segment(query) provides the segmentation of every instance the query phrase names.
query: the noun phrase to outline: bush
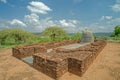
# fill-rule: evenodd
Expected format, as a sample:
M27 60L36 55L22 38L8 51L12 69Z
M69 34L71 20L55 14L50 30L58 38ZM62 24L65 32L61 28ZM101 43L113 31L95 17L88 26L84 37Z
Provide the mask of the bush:
M103 40L107 40L107 37L106 36L102 36L101 39Z
M117 36L113 37L113 40L120 40L120 34Z
M98 38L98 36L94 34L93 33L94 39L95 40L99 39Z
M0 41L1 45L11 45L25 43L33 43L33 42L38 40L38 37L31 33L20 29L5 29L1 31L0 32Z
M56 41L57 40L66 38L68 35L67 31L66 31L62 28L55 26L51 26L53 27L49 27L44 30L46 31L43 31L43 35L47 37L51 38L51 40Z
M116 25L118 26L115 26L114 31L110 37L110 40L112 40L112 42L120 42L120 25Z
M119 36L120 32L120 25L117 25L114 29L114 31L111 36L112 37L114 37Z
M73 33L75 34L71 35L71 39L74 40L80 40L82 36L80 33Z

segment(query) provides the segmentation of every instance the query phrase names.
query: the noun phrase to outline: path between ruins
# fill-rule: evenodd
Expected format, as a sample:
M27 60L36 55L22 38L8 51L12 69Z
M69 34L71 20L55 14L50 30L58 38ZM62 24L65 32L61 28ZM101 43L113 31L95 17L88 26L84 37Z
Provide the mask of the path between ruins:
M107 43L106 47L103 50L97 57L82 77L80 77L70 73L67 73L60 78L60 80L119 80L120 78L120 43ZM0 80L53 80L53 79L38 71L33 68L27 64L16 58L12 56L12 52L11 49L6 49L8 50L0 50Z

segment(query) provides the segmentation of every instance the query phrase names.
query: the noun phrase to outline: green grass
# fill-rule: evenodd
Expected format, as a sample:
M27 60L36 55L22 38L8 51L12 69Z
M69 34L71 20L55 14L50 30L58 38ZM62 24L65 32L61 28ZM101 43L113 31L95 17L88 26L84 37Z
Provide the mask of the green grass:
M106 41L111 42L115 42L120 43L120 36L116 37L111 37Z
M1 30L0 33L0 49L9 48L19 45L30 44L34 43L38 43L39 41L39 37L29 32L19 29L3 29L5 30Z
M0 32L0 49L6 49L11 48L17 46L30 44L34 44L38 43L47 42L59 41L64 40L80 40L82 36L81 35L80 33L76 33L65 37L58 37L54 40L49 37L42 36L38 36L26 31L19 29L6 29L1 31ZM99 39L102 40L100 39L104 40L107 40L109 42L119 42L120 44L120 36L107 38L108 37L104 36Z

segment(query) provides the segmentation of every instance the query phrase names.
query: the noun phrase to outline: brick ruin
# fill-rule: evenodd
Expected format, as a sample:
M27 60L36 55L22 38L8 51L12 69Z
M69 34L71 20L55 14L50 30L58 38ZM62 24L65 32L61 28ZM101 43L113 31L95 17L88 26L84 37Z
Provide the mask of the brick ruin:
M67 40L63 41L55 42L44 43L29 45L22 46L16 47L12 49L13 51L13 56L14 56L20 59L24 57L31 56L33 56L33 67L47 75L55 79L58 79L67 72L69 72L75 74L79 76L82 76L88 68L93 61L102 50L106 44L106 41L101 40L95 41L89 44L87 44L83 46L71 49L67 49L59 47L62 46L78 43L78 45L80 41L76 40ZM48 49L53 49L49 52L47 52Z
M50 42L35 44L20 46L18 46L12 49L13 55L14 56L20 59L26 57L34 55L33 54L41 52L42 53L46 53L48 48L49 49L50 49L58 47L67 45L71 44L78 43L81 41L79 40L65 40L61 41L55 42Z
M102 50L106 43L103 41L97 41L95 42L90 44L74 49L69 49L71 50L59 48L55 49L51 52L42 54L43 53L38 53L32 56L34 56L33 66L37 69L53 78L55 78L56 79L60 77L68 71L75 74L80 76L86 71L89 66L93 61L100 51Z

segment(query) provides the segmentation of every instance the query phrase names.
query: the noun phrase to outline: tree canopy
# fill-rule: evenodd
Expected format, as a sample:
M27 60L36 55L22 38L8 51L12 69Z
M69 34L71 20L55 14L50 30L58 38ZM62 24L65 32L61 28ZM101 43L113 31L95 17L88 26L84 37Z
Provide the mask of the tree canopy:
M66 32L63 28L61 28L56 26L52 26L47 28L43 31L43 35L46 36L50 37L53 41L57 39L58 38L66 38L64 37L68 36L67 30Z
M111 36L113 37L118 36L120 35L120 25L117 25L114 29L114 31Z

